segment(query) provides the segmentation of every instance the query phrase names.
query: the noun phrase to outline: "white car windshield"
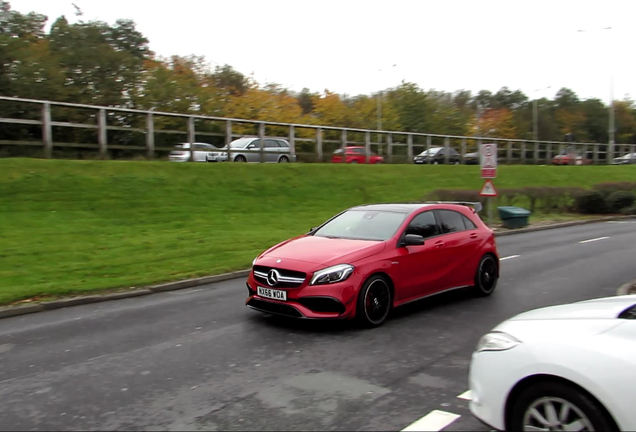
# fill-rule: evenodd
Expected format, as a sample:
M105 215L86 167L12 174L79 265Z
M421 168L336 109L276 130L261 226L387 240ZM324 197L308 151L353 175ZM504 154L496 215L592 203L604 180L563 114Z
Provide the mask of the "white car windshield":
M335 218L316 231L313 235L319 237L383 241L387 240L393 236L405 219L407 215L406 213L387 211L349 210Z

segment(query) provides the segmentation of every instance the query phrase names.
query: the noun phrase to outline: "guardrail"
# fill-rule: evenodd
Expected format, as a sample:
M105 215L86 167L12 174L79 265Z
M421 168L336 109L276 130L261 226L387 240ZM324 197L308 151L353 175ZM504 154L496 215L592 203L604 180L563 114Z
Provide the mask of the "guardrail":
M619 153L636 152L636 144L619 145L575 142L541 141L432 134L397 131L374 130L303 124L296 124L133 109L121 107L110 107L0 96L0 123L4 125L0 131L0 146L21 146L42 147L44 157L53 158L55 149L87 149L106 159L112 151L145 153L146 159L155 159L159 153L172 151L177 143L196 143L198 137L205 137L218 147L227 146L228 161L236 151L228 147L234 138L249 136L262 138L283 138L291 144L289 152L265 151L263 144L259 150L261 163L265 161L265 155L271 153L297 155L300 162L326 162L330 153L339 148L343 149L347 146L362 146L367 164L373 152L386 156L385 163L412 163L414 155L435 146L455 149L460 154L460 162L464 163L467 152L477 151L482 142L498 143L498 157L501 162L528 164L551 163L554 155L563 153L565 149L573 149L576 153L588 155L593 163L611 163L617 148ZM91 131L94 135L90 139L81 134L65 134L67 141L54 139L56 134L63 136L62 129ZM157 139L166 135L184 135L184 140L163 140L168 146L156 145ZM173 129L175 121L186 119L186 124ZM194 161L194 146L190 145L190 160ZM449 163L448 151L443 161ZM73 135L72 142L68 142L68 135ZM169 128L156 127L162 123ZM93 143L83 142L92 139Z

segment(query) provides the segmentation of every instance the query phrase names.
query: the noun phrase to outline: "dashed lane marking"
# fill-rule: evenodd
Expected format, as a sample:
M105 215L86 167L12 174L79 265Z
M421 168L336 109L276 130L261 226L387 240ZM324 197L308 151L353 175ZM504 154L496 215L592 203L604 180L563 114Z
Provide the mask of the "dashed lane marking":
M434 410L402 430L402 432L429 431L440 431L462 416L455 414L449 412L438 410Z
M472 392L471 390L467 390L467 391L457 396L457 398L469 401L472 400Z
M598 237L600 238L595 238L582 241L578 242L581 244L582 244L599 241L600 240L608 239L610 237Z
M521 255L510 255L512 256L508 256L506 257L500 258L500 262L501 261L517 258Z

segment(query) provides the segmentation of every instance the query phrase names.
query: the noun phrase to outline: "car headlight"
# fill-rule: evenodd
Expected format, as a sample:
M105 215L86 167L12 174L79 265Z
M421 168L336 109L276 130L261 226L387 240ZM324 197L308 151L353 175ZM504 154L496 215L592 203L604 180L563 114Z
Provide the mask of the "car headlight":
M491 351L501 351L508 350L515 347L522 342L507 333L501 332L492 332L483 336L478 343L476 350L476 352Z
M310 285L316 285L329 284L343 281L347 279L353 272L354 266L347 264L341 264L335 266L329 267L325 269L315 272L310 282Z

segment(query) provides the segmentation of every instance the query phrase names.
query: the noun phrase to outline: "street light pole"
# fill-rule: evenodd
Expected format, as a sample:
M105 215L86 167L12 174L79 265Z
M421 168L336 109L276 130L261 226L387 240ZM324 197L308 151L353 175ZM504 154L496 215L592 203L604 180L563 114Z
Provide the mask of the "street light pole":
M538 91L550 89L552 87L550 86L547 87L534 90L535 96L533 102L533 139L534 141L538 141L538 103L536 98L536 94Z
M609 141L608 150L606 158L606 163L610 164L614 156L615 138L615 108L613 91L614 83L614 72L612 51L611 48L612 48L611 39L610 40L610 92L609 115L609 124L608 129ZM612 30L612 26L599 29L596 31L608 30ZM577 32L582 33L589 32L589 30L577 30Z
M377 131L382 130L382 116L381 99L383 95L383 90L380 90L376 98L377 100ZM384 69L379 69L378 71L379 73L383 72ZM390 67L393 68L397 66L397 64L394 64Z

